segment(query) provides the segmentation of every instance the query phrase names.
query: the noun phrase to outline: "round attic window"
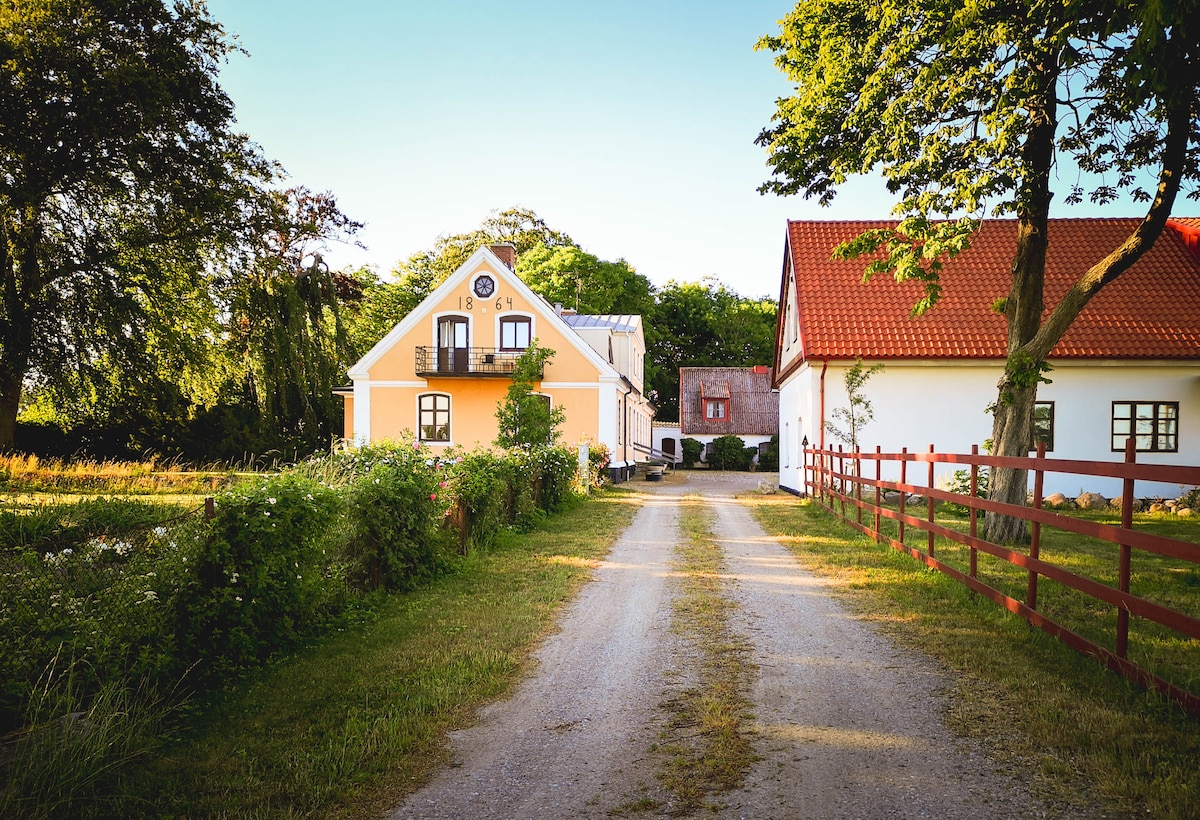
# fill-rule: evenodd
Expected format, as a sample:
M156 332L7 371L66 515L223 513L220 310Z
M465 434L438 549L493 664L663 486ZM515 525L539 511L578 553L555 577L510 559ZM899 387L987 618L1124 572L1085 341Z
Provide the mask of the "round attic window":
M483 298L489 297L495 292L495 282L491 276L485 274L476 278L474 282L473 289L476 296Z

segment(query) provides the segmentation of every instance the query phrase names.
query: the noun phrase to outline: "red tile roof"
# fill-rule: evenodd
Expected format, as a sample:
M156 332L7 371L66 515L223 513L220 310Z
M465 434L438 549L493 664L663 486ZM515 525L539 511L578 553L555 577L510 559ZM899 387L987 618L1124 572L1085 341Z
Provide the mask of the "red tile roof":
M801 333L805 358L1004 358L1006 354L1006 325L1004 317L989 310L992 303L1009 292L1017 226L1016 220L988 220L972 238L972 247L947 263L942 273L943 297L924 317L910 317L910 310L923 294L920 282L896 283L889 275L878 275L869 283L861 283L865 260L831 261L831 249L869 229L895 226L885 221L788 221L788 241L796 279ZM1200 359L1200 218L1173 219L1154 246L1129 270L1094 297L1050 355L1056 358L1123 358ZM1045 294L1048 309L1057 303L1073 281L1122 242L1140 221L1135 219L1057 219L1050 222Z

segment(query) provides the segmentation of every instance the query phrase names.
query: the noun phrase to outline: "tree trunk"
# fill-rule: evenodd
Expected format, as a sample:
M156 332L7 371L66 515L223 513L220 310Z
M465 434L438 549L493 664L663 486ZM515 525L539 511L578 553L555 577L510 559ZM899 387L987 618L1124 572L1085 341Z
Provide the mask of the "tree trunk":
M1034 361L1025 356L1024 347L1038 331L1044 306L1043 296L1049 210L1052 195L1049 180L1054 158L1055 116L1058 54L1046 53L1041 63L1032 65L1039 87L1039 94L1032 97L1029 111L1031 126L1022 157L1026 172L1018 198L1018 234L1013 266L1012 287L1005 303L1008 358L1004 375L998 385L998 398L994 408L992 455L1027 457L1033 441L1033 409L1040 372L1040 360ZM1027 471L994 467L990 472L989 499L1024 506L1027 502ZM985 538L996 543L1015 543L1026 540L1025 522L1019 518L988 512L985 517Z
M19 407L20 397L21 380L5 379L6 384L0 385L0 453L12 452L15 445L15 425Z
M992 455L1027 458L1034 440L1033 409L1036 398L1036 383L1023 388L1006 387L1002 381L1000 391L1011 397L1010 401L997 405L994 414L992 446ZM1009 468L993 468L990 472L988 499L1016 505L1026 505L1028 493L1028 471ZM1008 544L1026 542L1028 538L1024 520L1017 517L988 512L985 517L984 533L986 539L995 543Z

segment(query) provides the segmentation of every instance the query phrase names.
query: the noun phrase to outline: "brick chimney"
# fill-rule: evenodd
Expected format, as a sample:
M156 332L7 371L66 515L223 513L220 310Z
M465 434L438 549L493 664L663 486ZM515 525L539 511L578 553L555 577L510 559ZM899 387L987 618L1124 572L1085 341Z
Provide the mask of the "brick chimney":
M511 270L515 270L516 256L516 251L515 246L511 243L501 243L497 244L489 245L489 249Z

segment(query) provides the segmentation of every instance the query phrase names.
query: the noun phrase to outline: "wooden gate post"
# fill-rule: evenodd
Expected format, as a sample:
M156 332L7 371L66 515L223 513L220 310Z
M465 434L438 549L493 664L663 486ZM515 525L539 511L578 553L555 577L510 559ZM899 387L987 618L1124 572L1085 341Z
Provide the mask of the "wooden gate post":
M1037 447L1034 474L1033 509L1041 509L1044 481L1044 469L1041 463L1045 456L1045 441L1037 441ZM1030 569L1027 586L1027 606L1033 610L1037 610L1038 574L1035 569ZM1040 552L1040 522L1032 521L1031 526L1030 558L1035 559L1039 558Z
M1129 622L1129 611L1125 606L1118 606L1118 613L1115 651L1118 657L1126 659L1128 648ZM1127 475L1123 480L1121 521L1123 529L1132 530L1132 525L1134 486L1134 479ZM1131 572L1131 546L1122 542L1119 546L1119 588L1122 593L1129 593ZM1133 464L1136 460L1136 440L1132 429L1126 442L1125 453L1125 464Z

